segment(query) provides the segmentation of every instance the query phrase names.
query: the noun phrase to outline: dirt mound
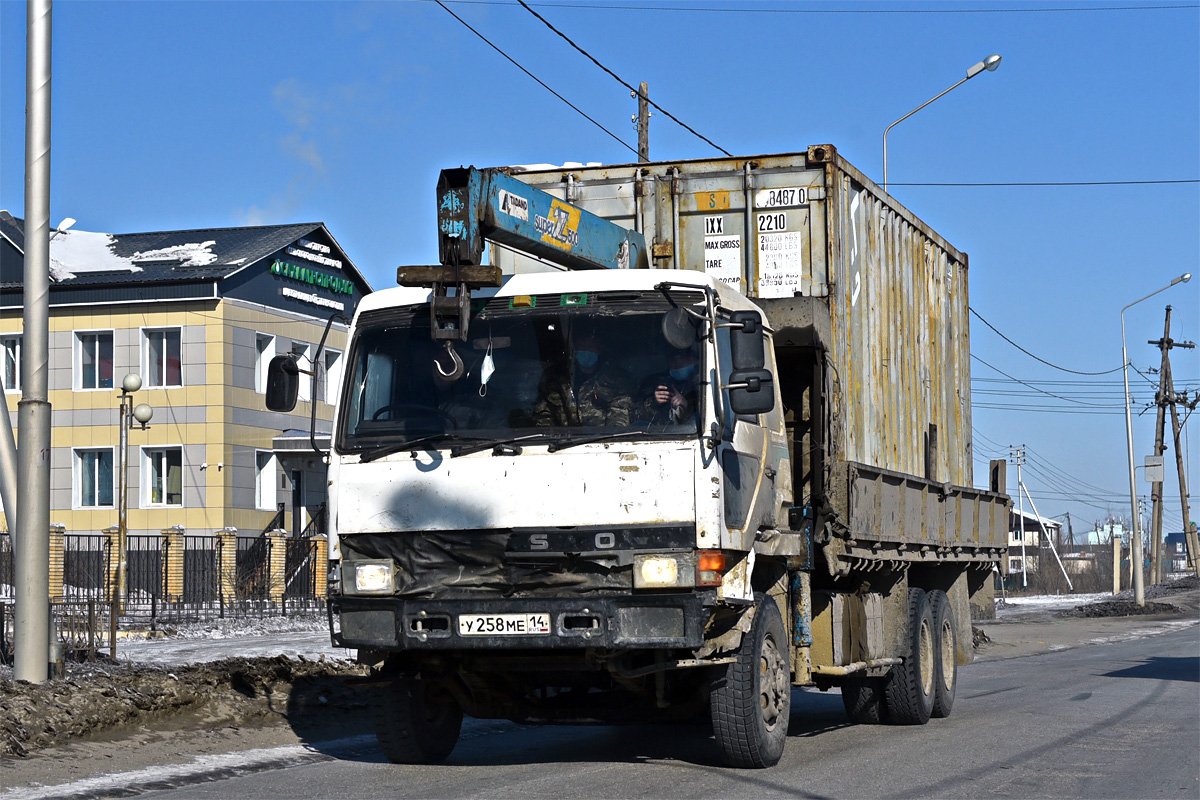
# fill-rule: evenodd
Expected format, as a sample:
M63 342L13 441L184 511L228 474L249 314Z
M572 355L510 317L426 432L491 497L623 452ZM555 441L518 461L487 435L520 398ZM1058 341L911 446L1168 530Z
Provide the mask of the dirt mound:
M176 716L197 715L207 727L242 723L274 715L284 717L296 728L304 726L306 717L319 715L332 707L351 707L361 703L343 678L365 674L365 668L346 661L313 661L280 656L271 658L234 658L182 667L170 668L129 664L68 664L64 677L36 685L13 680L11 669L0 670L0 756L22 756L37 748L147 722L152 718L156 726Z
M1063 610L1058 612L1057 616L1064 618L1087 618L1120 617L1140 615L1169 614L1178 614L1182 613L1180 609L1174 605L1167 603L1159 603L1147 601L1140 607L1131 599L1118 598L1114 599Z

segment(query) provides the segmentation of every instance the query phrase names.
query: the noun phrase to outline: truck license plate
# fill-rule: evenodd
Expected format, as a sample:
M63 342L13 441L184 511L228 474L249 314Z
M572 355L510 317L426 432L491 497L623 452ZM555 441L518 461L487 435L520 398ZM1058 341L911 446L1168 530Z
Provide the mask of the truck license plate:
M531 613L527 614L463 614L458 617L459 634L463 636L484 635L542 635L550 633L550 619L548 613Z

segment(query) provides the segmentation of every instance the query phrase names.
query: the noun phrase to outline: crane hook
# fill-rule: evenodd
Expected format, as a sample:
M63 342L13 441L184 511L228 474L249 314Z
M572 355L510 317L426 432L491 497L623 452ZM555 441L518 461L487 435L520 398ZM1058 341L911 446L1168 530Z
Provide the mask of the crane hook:
M444 342L444 347L451 359L453 366L449 372L444 370L441 363L435 355L434 360L434 364L436 369L443 378L448 381L455 381L462 377L464 373L464 365L462 360L453 347L451 342L448 340Z

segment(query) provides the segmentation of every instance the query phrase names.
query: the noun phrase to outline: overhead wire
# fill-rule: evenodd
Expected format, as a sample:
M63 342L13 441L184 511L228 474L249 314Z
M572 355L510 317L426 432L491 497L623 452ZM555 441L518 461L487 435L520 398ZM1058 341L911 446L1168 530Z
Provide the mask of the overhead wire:
M845 9L784 8L706 7L627 5L588 3L535 3L529 4L540 7L606 10L723 13L800 14L812 15L831 14L883 15L918 14L1002 14L1027 13L1102 12L1200 9L1200 5L1145 5L1089 7L1001 8L899 9L885 8L865 9L861 8ZM515 5L516 3L504 0L446 0L456 4L498 6Z
M1075 403L1086 406L1094 406L1100 408L1104 408L1105 406L1072 399L1039 388L1031 384L1016 378L1003 371L972 353L971 358L1018 383L1019 383L1040 393L1067 402Z
M1073 374L1089 376L1096 376L1108 374L1122 370L1120 366L1105 371L1095 372L1080 371L1060 366L1044 359L1034 354L1020 345L1004 334L972 307L968 306L968 310L989 328L1007 342L1025 354L1038 361L1055 369Z
M622 145L636 155L638 151L623 140L616 134L568 100L515 60L454 12L441 0L432 0L498 53L544 88Z
M692 134L728 157L733 157L731 153L697 131L647 97L642 97L640 90L635 88L585 50L530 7L524 0L518 0L521 6L598 67L616 80L635 95L646 100L649 105L660 112Z

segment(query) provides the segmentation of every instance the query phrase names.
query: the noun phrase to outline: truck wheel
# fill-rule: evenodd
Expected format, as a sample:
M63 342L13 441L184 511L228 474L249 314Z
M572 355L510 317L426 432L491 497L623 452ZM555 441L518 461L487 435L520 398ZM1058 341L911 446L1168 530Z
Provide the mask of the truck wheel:
M711 689L711 716L715 737L729 765L744 768L761 768L775 765L782 756L790 717L791 686L787 642L781 615L773 599L760 595L751 629L743 638L737 652L737 660L726 665Z
M947 594L939 589L928 593L934 624L937 667L937 680L931 716L937 718L949 717L952 709L956 691L957 677L957 646L955 622Z
M890 719L894 724L926 724L930 718L936 691L937 673L935 643L935 627L928 597L922 589L909 589L907 621L908 625L899 655L903 658L903 662L893 667L886 680L886 701Z
M881 724L886 718L884 679L872 677L852 677L847 678L841 688L844 707L849 718L854 724Z
M429 764L443 761L454 748L460 735L463 713L457 702L447 691L418 680L398 679L380 688L376 699L374 714L377 740L386 757L395 764Z

